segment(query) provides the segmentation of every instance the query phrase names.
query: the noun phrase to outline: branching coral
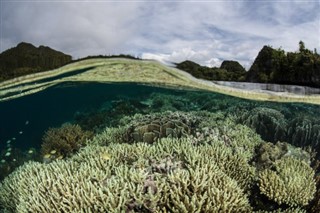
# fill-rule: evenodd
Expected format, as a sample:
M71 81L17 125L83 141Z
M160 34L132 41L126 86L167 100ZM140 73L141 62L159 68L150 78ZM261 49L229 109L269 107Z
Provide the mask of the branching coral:
M29 163L20 168L5 179L1 185L0 192L0 203L10 212L79 212L83 211L106 212L119 212L123 211L142 212L167 212L176 209L184 208L189 212L196 208L209 211L214 203L218 209L229 209L238 212L244 212L250 208L248 200L236 180L230 177L213 162L203 160L202 155L205 149L194 149L191 140L164 139L153 145L148 145L144 143L132 144L112 144L108 147L88 146L68 160L55 161L50 164ZM193 190L192 195L183 193L179 187L183 182L189 190ZM191 196L188 202L177 205L172 203L186 198L186 196ZM222 162L223 158L218 160Z
M70 156L73 153L79 150L85 144L87 139L91 138L93 134L89 131L83 131L79 125L66 124L58 128L51 128L45 132L43 138L43 142L41 148L41 152L44 158L50 161L54 159L66 157Z
M271 142L284 141L286 138L286 134L287 122L282 113L274 109L261 107L258 107L246 113L240 118L240 122L256 130L257 133L261 135L262 139Z
M249 212L251 208L247 198L237 183L223 172L214 164L207 164L206 166L191 168L187 170L180 170L173 174L169 175L168 180L170 183L169 196L165 198L169 200L167 202L170 212L224 212Z
M286 204L290 206L304 206L308 204L312 199L316 190L315 182L313 178L314 176L314 172L310 166L306 162L297 160L291 157L286 157L278 160L274 163L275 171L270 169L263 170L259 175L259 186L261 193L265 195L270 199L275 201L279 204Z
M309 146L316 150L319 150L320 146L320 123L318 119L310 118L309 118L305 116L300 116L290 121L288 129L288 141L292 144L296 146L300 146L304 147ZM320 155L319 152L318 155Z
M263 208L256 208L251 200L254 194L254 190L258 189L271 200L289 205L287 206L276 206L275 210L282 208L284 212L290 212L289 206L296 212L308 203L313 197L315 186L312 170L308 164L299 158L282 156L269 167L259 173L252 162L255 158L257 147L264 143L250 128L235 123L233 119L229 119L224 123L218 119L218 115L201 113L196 114L169 113L170 117L186 118L182 122L193 130L182 138L166 137L159 139L152 143L142 142L131 142L126 140L128 126L109 129L96 136L90 141L90 145L84 147L71 157L48 164L42 164L34 162L27 163L8 176L0 185L0 204L6 212L40 212L160 212L251 212L255 209L266 210ZM131 118L131 122L152 120L154 115L147 117L138 115ZM196 143L197 132L208 139L203 142ZM205 115L213 120L206 124L199 118ZM204 127L208 126L208 134L204 132Z

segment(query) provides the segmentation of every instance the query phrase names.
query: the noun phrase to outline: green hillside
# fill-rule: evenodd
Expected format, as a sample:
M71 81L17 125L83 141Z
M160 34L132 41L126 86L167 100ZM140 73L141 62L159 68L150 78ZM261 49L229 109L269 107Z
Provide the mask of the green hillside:
M0 81L11 79L17 77L28 74L33 73L54 69L62 66L66 64L72 60L72 57L61 52L57 51L45 46L39 46L38 48L28 43L22 42L15 47L5 51L0 54Z

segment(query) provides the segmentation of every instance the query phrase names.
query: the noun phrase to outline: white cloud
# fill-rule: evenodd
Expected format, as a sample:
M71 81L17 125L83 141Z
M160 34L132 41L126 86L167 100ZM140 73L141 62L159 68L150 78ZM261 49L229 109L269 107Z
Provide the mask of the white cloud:
M206 50L197 51L193 50L190 48L183 48L183 49L175 51L169 54L159 54L147 53L143 53L141 57L144 59L150 59L157 60L164 63L170 63L174 62L175 63L179 63L186 60L191 60L195 62L209 67L220 66L222 61L219 59L210 57L210 52Z
M319 25L320 15L320 3L316 1L217 1L187 2L177 1L171 2L151 1L133 1L117 2L111 1L77 2L51 1L39 2L12 2L6 1L1 3L1 28L2 34L0 52L11 47L22 41L31 42L37 45L43 44L71 54L76 58L88 55L128 53L140 55L144 58L152 58L157 60L179 62L185 60L192 60L203 65L214 66L220 66L221 60L237 60L248 69L263 45L271 45L277 48L281 46L287 51L295 51L298 47L299 40L303 40L309 49L315 48L320 49Z

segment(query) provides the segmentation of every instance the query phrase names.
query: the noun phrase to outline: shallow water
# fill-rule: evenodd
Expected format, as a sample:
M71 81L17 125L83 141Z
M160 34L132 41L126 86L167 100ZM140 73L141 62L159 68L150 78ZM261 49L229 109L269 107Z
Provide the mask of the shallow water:
M44 131L51 127L57 127L66 122L74 122L76 115L85 112L92 112L101 110L107 106L111 106L113 102L129 100L142 103L141 107L151 107L143 104L154 93L171 95L171 100L185 106L176 106L176 110L188 111L189 110L205 110L212 111L219 110L226 111L236 104L240 107L242 106L248 108L251 103L253 107L269 105L268 107L279 109L285 113L293 115L296 114L302 114L320 118L320 107L315 105L292 103L281 103L261 102L245 100L229 96L201 91L188 91L169 89L133 84L113 84L91 83L64 83L47 89L39 93L0 103L0 115L1 119L0 130L0 147L2 151L6 146L6 142L10 140L14 146L23 149L27 149L31 147L39 148ZM213 103L222 105L217 107L204 105Z
M60 128L65 122L79 125L82 129L91 131L98 134L107 127L118 127L120 119L127 115L131 116L137 113L148 114L159 112L173 111L188 112L192 111L200 115L199 111L215 112L219 119L233 118L237 124L247 125L258 133L264 141L275 143L279 141L287 142L300 147L312 147L314 151L318 151L320 147L320 106L308 104L252 101L206 91L184 90L126 83L111 84L101 83L89 83L85 82L79 83L68 82L56 85L34 94L7 101L0 102L0 181L25 162L30 160L43 162L42 166L51 161L44 161L45 157L40 154L42 139L48 129L54 127ZM106 160L110 159L110 155L104 153L102 157ZM252 206L259 209L253 201ZM218 119L213 119L218 123Z

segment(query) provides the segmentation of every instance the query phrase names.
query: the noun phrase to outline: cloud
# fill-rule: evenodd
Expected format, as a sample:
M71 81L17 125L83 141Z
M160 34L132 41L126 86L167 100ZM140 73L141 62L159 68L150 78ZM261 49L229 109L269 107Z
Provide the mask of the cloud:
M8 44L4 43L4 48L8 48L13 45L21 41L31 42L37 45L44 44L64 51L78 57L90 54L105 54L125 51L124 45L126 40L130 40L131 35L135 31L130 14L134 14L136 7L136 3L131 3L127 5L123 3L115 3L95 2L91 3L85 2L74 2L5 2L3 10L7 12L2 18L4 23L1 27L3 31L2 39L6 39L10 41Z
M165 61L179 62L188 59L204 65L213 66L219 66L223 60L237 60L248 69L261 48L265 45L271 45L276 48L281 47L288 51L294 51L298 49L298 42L303 39L308 49L320 48L319 26L320 14L320 3L316 1L204 1L197 2L175 1L170 2L154 1L95 1L91 2L83 1L18 1L2 1L1 6L1 51L14 46L21 41L31 42L37 45L46 45L70 54L76 58L88 55L107 54L117 54L121 53L139 55L144 58L150 58Z

